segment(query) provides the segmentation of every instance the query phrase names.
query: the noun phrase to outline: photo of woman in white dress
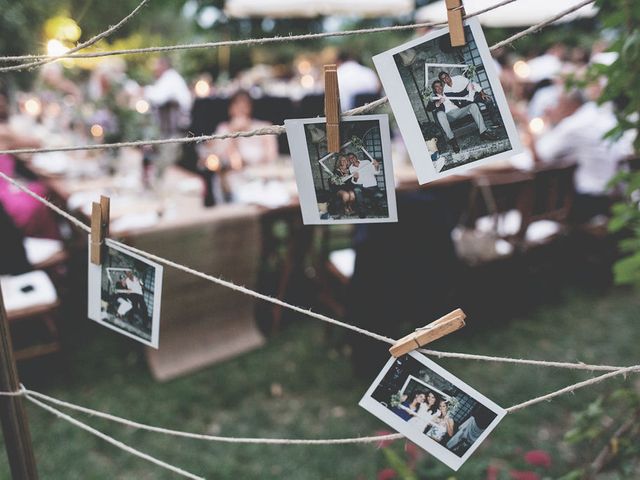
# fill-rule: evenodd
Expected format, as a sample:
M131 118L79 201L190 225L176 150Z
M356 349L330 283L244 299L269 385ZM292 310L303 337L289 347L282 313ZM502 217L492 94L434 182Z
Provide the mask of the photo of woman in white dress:
M432 391L428 391L424 401L420 404L418 409L408 421L408 425L412 428L421 433L423 433L429 424L432 424L432 420L441 415L438 409L438 404L436 395Z

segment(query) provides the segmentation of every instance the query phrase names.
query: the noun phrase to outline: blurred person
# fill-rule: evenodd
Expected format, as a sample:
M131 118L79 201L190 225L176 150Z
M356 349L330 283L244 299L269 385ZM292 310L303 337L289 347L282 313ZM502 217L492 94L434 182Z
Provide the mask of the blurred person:
M205 162L209 156L214 155L218 158L217 172L221 175L212 175L207 181L212 182L212 192L216 202L230 201L232 197L232 188L229 182L229 169L238 171L247 166L267 165L274 162L278 155L278 147L276 137L272 135L256 135L254 136L223 139L206 142L199 149L200 162ZM229 120L220 124L215 131L216 135L247 131L270 126L270 123L253 118L253 101L249 93L243 90L239 90L230 98L228 110Z
M348 110L356 107L355 100L358 95L365 94L377 95L380 91L380 83L377 75L373 70L363 65L356 60L348 52L341 52L338 57L337 64L337 69L338 83L340 95L340 102L342 110Z
M450 145L455 153L459 152L460 148L453 132L450 126L450 121L454 121L465 116L470 115L478 127L479 135L482 140L492 140L496 137L488 131L478 105L468 101L452 99L448 98L444 93L443 81L435 80L432 84L433 94L427 107L427 111L434 111L438 122L442 128Z
M589 98L585 98L585 94L578 90L563 93L557 105L548 112L547 119L554 126L534 142L534 154L539 162L550 163L562 161L578 163L578 168L575 177L576 196L572 216L575 222L585 222L597 215L609 214L610 200L607 184L616 172L619 162L633 153L632 139L628 134L616 141L602 137L617 124L611 101L599 106L594 99L599 96L601 87L593 84L588 91Z
M8 182L0 178L0 202L9 216L24 236L59 239L60 233L53 214L46 206ZM0 89L0 149L37 148L41 146L41 142L37 139L16 132L9 123L10 113L8 95L6 91ZM17 174L17 167L15 158L7 154L0 154L0 172L16 180ZM25 184L28 189L41 196L47 196L47 189L41 182L33 181L20 182Z
M153 73L156 79L155 83L144 88L144 97L157 111L161 133L165 136L173 136L188 125L192 99L191 93L187 84L183 78L172 66L170 59L166 57L160 57L155 60L153 66Z

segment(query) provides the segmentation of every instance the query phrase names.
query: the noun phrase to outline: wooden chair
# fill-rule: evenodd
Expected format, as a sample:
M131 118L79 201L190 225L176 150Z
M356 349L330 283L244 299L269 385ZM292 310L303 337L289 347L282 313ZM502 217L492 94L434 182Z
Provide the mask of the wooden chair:
M48 275L43 270L35 270L24 274L4 277L0 279L7 316L12 327L12 332L14 339L15 356L17 360L29 359L61 351L61 346L55 319L60 303L56 289ZM38 332L37 326L44 327L44 332ZM20 333L16 331L24 327Z

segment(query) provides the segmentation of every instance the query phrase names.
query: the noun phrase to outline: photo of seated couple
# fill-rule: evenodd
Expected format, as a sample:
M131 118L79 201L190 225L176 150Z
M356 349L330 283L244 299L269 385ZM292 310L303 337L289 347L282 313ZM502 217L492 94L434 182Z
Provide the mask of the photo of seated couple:
M331 197L328 202L333 204L334 217L345 217L356 216L360 218L366 218L370 216L388 216L386 206L383 202L384 194L378 183L378 177L381 173L381 163L373 158L353 152L345 151L337 155L332 173L329 179ZM330 211L323 214L328 218Z

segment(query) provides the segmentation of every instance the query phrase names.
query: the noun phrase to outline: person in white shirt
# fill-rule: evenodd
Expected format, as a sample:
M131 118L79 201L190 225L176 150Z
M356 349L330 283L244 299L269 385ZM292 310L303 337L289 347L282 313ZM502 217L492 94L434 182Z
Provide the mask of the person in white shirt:
M608 213L610 203L608 182L616 173L620 161L633 153L633 137L626 135L616 141L602 137L617 124L612 103L597 105L595 101L584 102L584 95L578 90L572 92L564 93L555 108L548 112L547 120L556 125L534 142L534 150L537 160L544 163L565 162L574 162L578 164L574 179L577 193L572 214L573 219L578 222L586 221L596 215Z
M150 327L150 319L143 293L143 283L138 277L134 275L133 271L130 270L126 272L126 277L124 281L128 295L128 298L132 305L134 313L137 312L142 317L145 327Z
M346 53L341 53L338 59L337 73L340 96L340 102L342 110L348 110L355 107L355 100L357 95L362 94L377 94L380 90L380 85L377 74L371 69L357 62Z
M484 92L482 88L478 83L474 82L462 75L457 75L451 76L446 72L442 71L438 74L438 78L443 84L443 88L444 94L450 98L457 97L464 98L467 102L484 103L490 115L492 121L496 126L500 123L496 108L490 96Z
M158 112L161 134L173 136L182 128L187 127L192 103L192 97L188 85L180 74L172 66L169 58L163 57L156 60L153 69L156 82L144 88L144 97Z
M376 174L380 172L380 165L378 161L374 160L360 160L355 153L350 153L349 158L350 164L349 171L353 176L351 180L355 186L356 204L356 208L360 218L364 218L369 214L372 209L372 203L375 203L376 197L379 192L378 184Z
M431 111L434 111L438 122L442 128L454 152L458 153L460 148L449 123L467 115L471 115L478 128L481 140L494 140L495 136L488 131L481 113L477 104L466 101L459 103L456 99L452 99L445 95L443 89L443 83L439 80L435 80L432 84L433 93L427 109Z

